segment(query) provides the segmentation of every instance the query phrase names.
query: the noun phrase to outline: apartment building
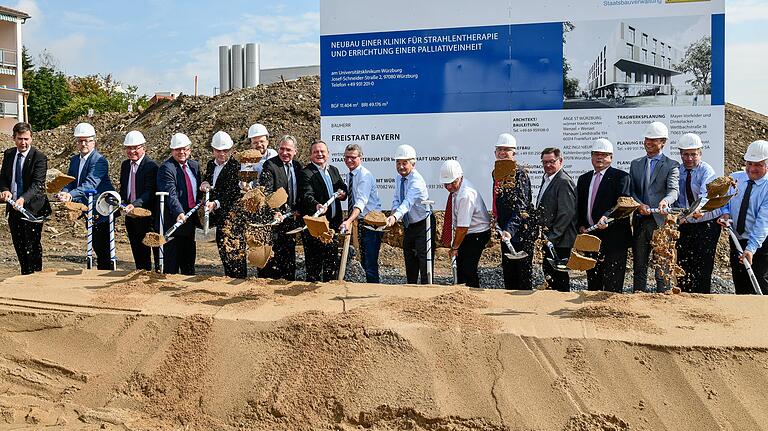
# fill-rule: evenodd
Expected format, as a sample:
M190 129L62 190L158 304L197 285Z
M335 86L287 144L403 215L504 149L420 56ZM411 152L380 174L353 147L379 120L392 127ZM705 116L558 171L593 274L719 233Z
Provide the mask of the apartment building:
M0 132L11 134L15 123L25 120L22 68L22 24L31 17L23 12L0 6Z
M673 89L671 78L682 73L674 69L681 57L681 52L666 41L643 29L623 22L619 22L608 43L603 46L589 70L587 79L589 93L602 98L621 89L626 97L663 94L670 95Z

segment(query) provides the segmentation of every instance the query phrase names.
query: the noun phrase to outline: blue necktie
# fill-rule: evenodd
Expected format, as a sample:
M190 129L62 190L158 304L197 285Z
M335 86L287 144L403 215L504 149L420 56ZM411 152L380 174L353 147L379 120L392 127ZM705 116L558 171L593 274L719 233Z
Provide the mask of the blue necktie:
M401 179L400 188L399 188L401 199L401 203L405 201L405 189L406 177L402 177ZM405 213L402 219L403 225L407 228L409 224L409 220L408 213Z
M16 195L16 199L23 194L23 180L22 173L23 161L24 157L22 153L18 153L16 162L15 167L15 173Z
M331 179L326 167L326 169L321 169L321 174L325 182L329 197L333 196L333 188ZM335 217L335 202L333 202L329 209L331 218Z

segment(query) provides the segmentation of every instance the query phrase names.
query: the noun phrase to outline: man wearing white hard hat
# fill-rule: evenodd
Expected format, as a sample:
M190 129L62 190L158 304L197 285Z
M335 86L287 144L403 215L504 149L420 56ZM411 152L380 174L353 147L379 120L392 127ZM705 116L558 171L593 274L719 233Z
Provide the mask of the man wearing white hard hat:
M129 214L136 208L143 208L155 213L155 207L158 164L146 154L146 139L140 131L134 130L126 134L123 144L127 159L122 162L120 169L120 194L122 202L126 204L125 211ZM152 270L152 249L143 244L144 235L153 230L153 217L125 217L126 230L135 264L136 269L145 270ZM154 248L155 261L157 264L159 250Z
M738 193L722 209L722 215L719 221L723 226L730 220L744 252L741 256L731 241L730 256L732 275L736 294L755 294L754 290L751 284L746 270L741 261L745 259L750 262L763 294L768 296L768 249L765 245L765 241L768 236L768 174L768 141L760 140L751 143L748 147L744 157L745 163L745 170L732 173L730 176L735 180ZM729 194L737 191L732 188Z
M533 231L533 222L528 215L532 214L531 200L532 196L530 179L527 170L518 166L513 177L494 181L493 192L492 211L498 225L503 231L502 235L508 236L516 251L525 251L528 256L522 259L510 259L505 255L511 252L503 241L500 241L504 282L505 289L511 289L532 290ZM494 151L496 160L515 160L517 146L516 140L511 134L503 133L498 138Z
M269 148L269 135L268 131L264 125L257 123L249 127L248 132L248 138L252 149L257 149L264 155L258 164L257 169L260 175L264 163L268 160L278 155L274 149Z
M450 244L451 257L455 256L457 265L457 283L471 287L480 287L478 272L478 266L482 252L490 238L490 225L491 221L485 204L481 196L471 183L464 176L463 171L458 161L454 160L448 160L441 165L440 176L440 181L449 193L443 231L445 237L450 234L450 238L446 238Z
M292 281L296 279L296 236L286 233L299 226L299 213L300 194L299 173L303 170L302 166L295 158L297 154L297 139L291 135L286 135L281 138L278 148L278 157L274 157L264 163L262 173L259 178L259 184L264 187L264 192L268 195L275 192L282 187L288 196L286 203L280 208L276 209L275 216L279 218L290 211L293 215L278 225L272 228L272 249L274 256L263 269L259 270L259 276Z
M648 266L652 250L651 241L653 236L653 232L663 224L666 217L665 210L671 206L678 198L679 184L679 163L664 155L662 151L668 139L668 127L663 123L657 121L649 124L646 129L644 137L644 147L646 155L631 161L630 170L632 197L641 205L635 213L633 224L633 291L647 291ZM659 269L655 272L656 284L656 292L662 292L668 290L669 286ZM657 208L663 213L653 214L649 211L653 208Z
M577 181L577 228L580 233L594 225L599 225L599 229L590 233L602 240L596 266L587 272L587 285L589 290L601 290L619 293L623 291L628 251L632 238L631 228L629 218L618 219L607 225L607 219L611 209L615 207L620 197L631 196L631 183L629 174L611 166L614 151L612 143L608 139L601 138L594 141L591 148L591 162L593 169L581 175Z
M678 277L677 284L683 291L697 293L711 293L711 278L714 265L716 249L721 230L716 220L720 215L720 209L705 214L697 213L683 220L679 228L680 236L676 244L678 263L685 273L682 277ZM675 205L679 208L691 208L698 199L707 195L706 185L716 178L715 170L707 163L702 160L702 149L703 145L700 137L692 133L686 133L677 141L682 163L679 168L679 195Z
M409 145L400 145L395 152L396 169L399 176L395 178L395 188L393 196L391 215L387 219L387 227L391 226L401 220L404 226L403 249L407 282L411 284L419 283L424 284L428 283L427 269L426 224L427 212L422 202L429 199L426 183L420 173L415 169L416 163L416 153L414 148ZM432 235L432 250L434 255L436 235ZM436 226L433 214L430 221L431 227Z
M247 278L247 261L245 253L230 253L224 245L228 232L224 228L225 221L230 218L231 212L241 195L238 185L240 165L235 159L231 158L231 150L233 146L233 141L229 134L223 131L218 131L213 136L211 142L213 157L207 164L203 181L199 189L203 193L210 190L209 201L206 205L210 213L210 221L216 228L216 241L226 277L235 278Z
M169 193L165 202L163 231L167 230L178 221L185 221L172 235L173 240L164 245L164 272L168 274L180 273L186 275L194 275L196 255L195 229L199 222L197 211L190 216L190 220L186 220L185 213L196 205L198 184L201 184L201 176L198 162L191 159L191 141L184 133L177 133L172 136L170 143L171 155L159 168L157 178L157 191Z
M67 175L76 178L72 182L65 186L58 195L59 201L68 202L72 201L85 204L89 201L85 190L95 190L94 203L103 192L115 190L109 176L109 162L95 149L96 141L96 133L94 127L88 123L78 123L74 130L75 145L78 153L71 158ZM111 270L112 266L109 242L109 228L108 217L101 217L95 213L93 231L93 249L97 257L97 269L104 270Z

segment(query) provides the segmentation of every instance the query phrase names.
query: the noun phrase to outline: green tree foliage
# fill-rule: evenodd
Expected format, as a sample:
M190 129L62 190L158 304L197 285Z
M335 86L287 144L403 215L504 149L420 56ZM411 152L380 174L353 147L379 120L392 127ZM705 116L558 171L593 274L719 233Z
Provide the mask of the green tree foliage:
M24 87L29 91L28 104L29 121L34 130L43 130L53 128L60 124L54 118L61 108L70 101L69 87L66 76L61 72L49 67L40 67L36 69L31 69L24 71Z
M125 88L110 75L90 75L82 77L66 77L58 68L56 60L49 52L44 50L39 57L40 66L36 68L25 47L22 52L23 77L25 89L29 91L28 103L29 121L35 130L43 130L50 129L69 122L78 117L87 114L90 108L94 113L115 112L126 112L130 104L135 109L145 108L148 104L147 96L137 96L137 86L129 85Z
M55 121L59 124L63 124L88 113L89 109L93 109L94 113L115 112L126 112L131 104L133 109L144 108L149 104L146 96L137 96L137 86L128 85L124 90L120 82L116 81L109 75L90 75L83 77L72 77L69 81L69 89L72 99L55 115Z
M684 57L677 66L678 70L685 73L690 73L695 77L685 81L692 85L700 94L711 94L711 89L712 49L710 36L705 36L690 45L686 48Z

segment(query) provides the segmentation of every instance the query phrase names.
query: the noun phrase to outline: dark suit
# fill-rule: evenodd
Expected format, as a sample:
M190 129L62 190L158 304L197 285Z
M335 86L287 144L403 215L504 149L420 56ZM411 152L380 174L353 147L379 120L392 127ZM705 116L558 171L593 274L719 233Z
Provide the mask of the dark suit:
M94 149L87 157L81 170L80 166L81 160L79 154L75 154L70 160L68 171L69 176L75 177L75 180L66 185L62 190L70 194L73 201L88 205L87 189L97 191L93 198L95 203L103 192L115 190L109 176L109 161ZM93 236L92 240L93 248L97 258L97 270L111 270L112 266L109 239L109 228L108 217L101 216L94 210L93 219ZM119 215L118 211L115 216ZM80 174L78 179L79 170Z
M42 270L42 249L41 240L42 224L23 221L20 213L7 204L6 211L13 244L20 264L21 274L25 275ZM51 208L45 192L46 185L47 157L35 148L31 146L22 164L22 189L16 198L24 198L24 208L28 210L37 217L51 215ZM2 167L0 171L0 191L11 191L17 153L17 149L14 147L4 151Z
M644 156L632 161L630 167L630 171L632 195L636 201L647 205L651 208L657 208L663 199L671 208L678 198L679 186L679 163L661 154L660 160L656 164L650 179L650 183L646 184L646 173L648 157ZM657 214L650 216L643 216L636 210L633 222L633 291L647 291L647 272L651 251L651 243L653 232L664 223L665 216ZM662 276L661 270L657 270L655 275L657 293L667 290L669 286Z
M559 258L568 258L576 235L576 204L575 185L572 178L562 169L553 176L548 187L540 197L536 213L536 218L539 226L543 228L546 238L551 241ZM551 288L560 291L569 291L569 277L566 272L556 271L545 259L543 263L544 274ZM545 244L544 256L549 256Z
M135 193L134 200L130 201L129 192L131 161L127 159L122 162L120 170L120 194L122 202L132 205L137 208L143 208L155 212L155 207L158 164L145 154L138 166L135 175ZM141 218L125 217L125 223L127 234L131 247L136 269L152 270L152 253L154 255L156 264L158 260L159 249L154 249L154 253L151 248L146 246L142 242L146 234L152 231L154 225L153 216Z
M210 193L210 200L218 202L219 206L210 215L210 221L216 228L216 240L225 275L234 278L246 278L248 273L244 236L242 241L236 242L244 249L238 253L230 251L224 243L235 244L228 240L233 234L244 235L243 228L232 227L225 229L226 222L237 216L233 211L242 194L238 185L240 165L236 159L230 157L224 165L214 183L213 176L216 165L214 159L208 162L203 180L209 183L213 188Z
M294 235L287 235L286 232L298 226L297 220L292 217L272 229L272 243L274 256L268 263L266 267L258 272L262 276L277 279L295 280L296 266L296 241ZM259 179L260 185L264 187L267 195L281 188L285 189L289 194L289 180L286 172L285 165L279 157L274 157L265 162ZM299 198L299 174L302 168L299 162L292 160L291 164L296 182L294 202L290 202L290 195L288 202L279 210L284 212L290 209L296 209Z
M600 255L594 268L587 271L588 290L603 290L620 293L623 291L624 278L626 270L627 251L631 243L632 236L629 217L622 219L616 220L605 229L599 229L589 233L601 239ZM578 215L577 228L587 228L599 221L602 216L608 216L610 211L622 196L630 196L631 190L631 183L629 173L609 166L602 174L592 207L592 224L588 219L588 204L590 196L590 186L593 182L594 170L581 175L577 182L577 211Z
M188 197L191 192L194 200L197 195L196 190L187 190L185 175L180 164L171 156L159 167L157 177L157 187L158 191L170 193L166 196L163 232L167 231L176 221L179 215L185 213L189 210ZM186 275L194 275L196 255L195 230L200 221L196 211L183 225L178 228L172 236L173 240L164 245L164 273L171 274L180 273ZM186 160L191 175L195 178L197 188L201 183L199 164L193 160Z
M335 241L325 244L313 237L305 229L303 236L307 274L307 281L328 281L337 279L339 267L339 248ZM302 215L311 215L316 212L318 204L324 204L330 197L323 176L313 163L309 163L299 174L300 194L301 198L299 206ZM342 208L341 203L338 198L332 205L335 209L333 214L330 206L324 216L329 222L329 227L337 232L342 221ZM347 194L347 187L340 175L338 169L328 164L327 170L330 176L333 191L342 190Z
M530 220L525 214L532 214L531 199L531 185L529 176L524 169L517 169L515 177L515 186L511 189L499 183L494 183L494 212L498 224L500 228L510 233L512 237L511 242L516 251L524 251L529 254L527 258L514 260L507 258L504 254L509 252L504 242L500 241L502 253L502 267L504 279L504 288L513 289L532 290L533 233L535 229Z

